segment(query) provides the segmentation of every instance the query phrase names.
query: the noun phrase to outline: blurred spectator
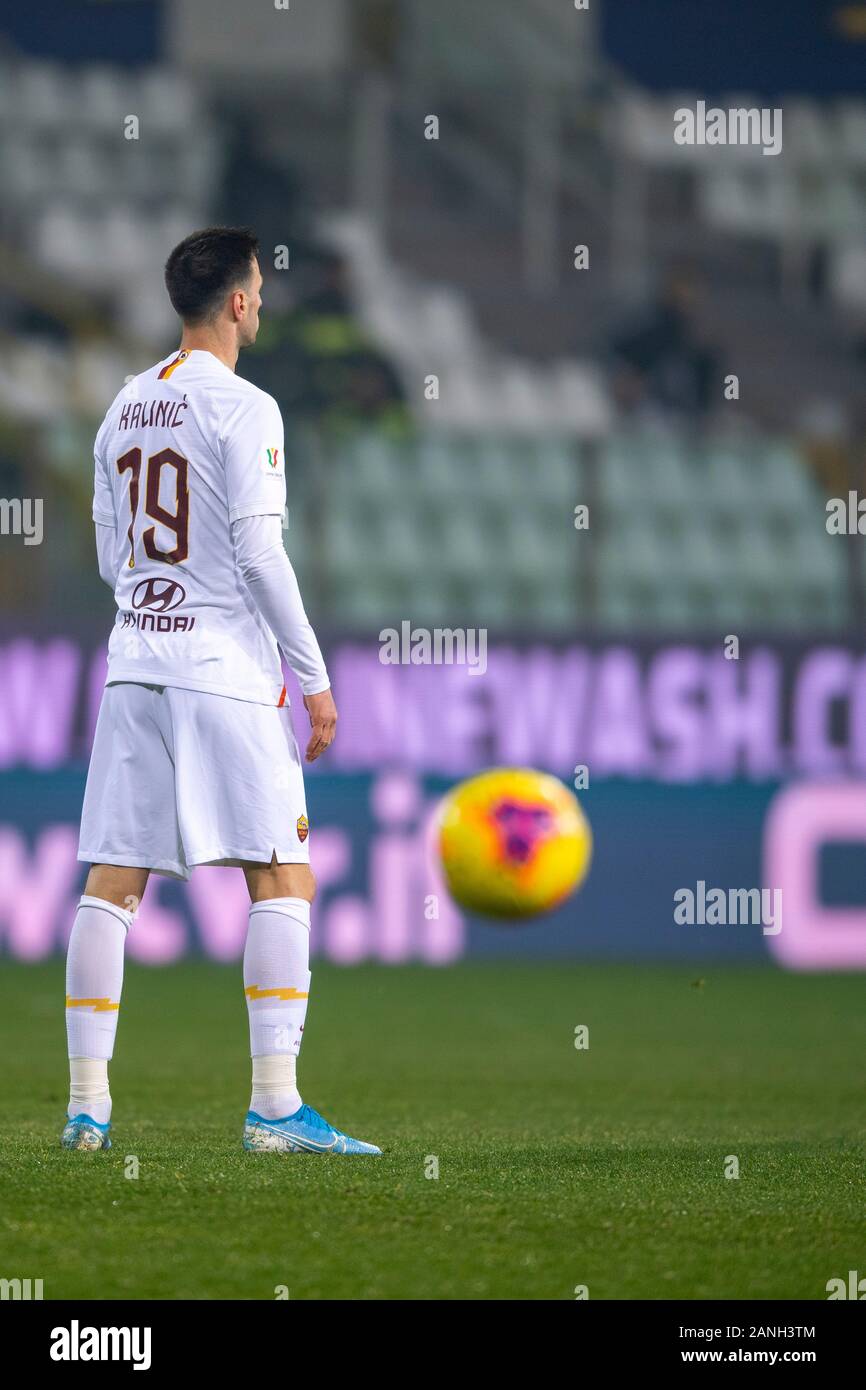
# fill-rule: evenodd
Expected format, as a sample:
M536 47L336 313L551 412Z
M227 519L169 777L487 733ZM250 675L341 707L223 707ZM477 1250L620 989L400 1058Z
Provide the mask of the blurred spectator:
M316 420L332 429L342 430L376 424L392 433L408 428L409 414L401 384L394 369L364 334L353 310L347 283L343 257L306 246L294 262L296 302L292 311L269 314L249 357L252 379L278 399L283 409L296 417Z
M700 288L692 272L684 267L678 267L668 274L655 301L639 319L613 339L614 372L613 389L621 406L630 412L649 406L684 417L696 418L707 414L718 393L721 381L719 355L704 342L697 324Z
M857 452L853 449L850 423L844 407L838 400L820 398L807 401L798 413L795 421L797 437L802 453L809 463L826 496L843 496L851 486L859 486L861 480L851 472L856 465Z
M217 220L229 224L253 225L260 241L263 257L267 262L267 248L287 243L302 217L301 189L297 176L292 169L272 158L263 145L260 124L256 119L233 112L224 125L226 130L221 203Z
M394 66L400 38L402 14L400 0L356 0L356 5L352 7L357 45L364 58L381 69L389 69Z

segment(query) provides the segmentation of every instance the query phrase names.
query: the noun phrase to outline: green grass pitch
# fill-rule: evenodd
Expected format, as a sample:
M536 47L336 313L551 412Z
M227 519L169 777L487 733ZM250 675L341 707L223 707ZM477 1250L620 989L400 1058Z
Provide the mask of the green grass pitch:
M590 1299L824 1298L827 1279L866 1267L863 1218L863 1078L866 1026L862 977L796 977L765 968L508 963L443 969L316 966L300 1074L303 1096L341 1127L384 1148L381 1160L243 1154L239 1135L248 1097L247 1033L240 969L193 963L162 970L128 966L113 1075L114 1149L108 1154L68 1154L57 1147L66 1098L62 964L4 966L0 975L2 1138L0 1145L0 1277L43 1278L45 1298L271 1299L282 1285L293 1299L571 1299L586 1284ZM589 1028L589 1048L574 1048L577 1025ZM739 1159L739 1179L724 1177L729 1155Z

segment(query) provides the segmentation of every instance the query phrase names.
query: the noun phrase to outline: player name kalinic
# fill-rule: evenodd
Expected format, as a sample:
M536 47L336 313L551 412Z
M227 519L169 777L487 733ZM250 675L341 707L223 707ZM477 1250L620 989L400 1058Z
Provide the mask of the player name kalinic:
M108 1327L80 1326L79 1321L73 1318L69 1327L58 1326L51 1330L50 1358L56 1361L132 1361L134 1370L148 1370L151 1364L151 1343L152 1331L150 1327Z
M158 400L128 403L123 408L118 423L117 429L164 428L176 428L183 424L182 414L187 408L186 398L182 400Z

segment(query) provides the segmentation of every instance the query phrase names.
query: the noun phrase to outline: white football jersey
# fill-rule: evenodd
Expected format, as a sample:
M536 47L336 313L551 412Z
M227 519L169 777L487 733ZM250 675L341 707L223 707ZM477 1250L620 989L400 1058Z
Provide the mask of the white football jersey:
M206 691L260 703L282 705L285 697L277 640L255 606L234 564L231 523L242 517L283 514L286 500L283 423L274 398L238 376L207 350L179 351L129 382L111 405L95 441L94 522L115 527L118 572L114 593L119 613L109 643L108 683L131 681Z

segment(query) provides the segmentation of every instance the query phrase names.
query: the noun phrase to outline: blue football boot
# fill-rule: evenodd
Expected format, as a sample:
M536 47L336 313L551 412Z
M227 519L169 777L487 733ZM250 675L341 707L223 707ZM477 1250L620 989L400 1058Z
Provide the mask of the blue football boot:
M380 1155L381 1151L377 1146L352 1138L337 1130L309 1105L304 1104L294 1114L275 1120L267 1120L253 1111L248 1112L245 1123L243 1139L243 1149L254 1152L300 1152L322 1154L361 1155Z
M111 1148L111 1142L108 1134L110 1123L101 1124L85 1113L80 1113L67 1121L61 1135L60 1143L63 1148L70 1150L84 1150L88 1151L107 1150Z

